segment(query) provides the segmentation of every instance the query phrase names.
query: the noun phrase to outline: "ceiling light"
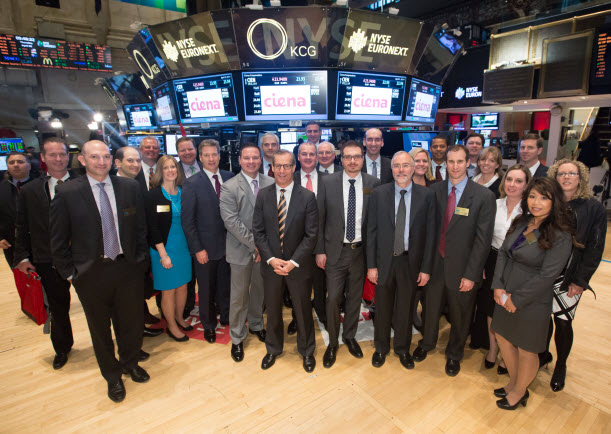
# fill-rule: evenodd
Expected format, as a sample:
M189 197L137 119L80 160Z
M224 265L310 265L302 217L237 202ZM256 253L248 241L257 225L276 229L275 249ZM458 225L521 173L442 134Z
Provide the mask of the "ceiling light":
M88 124L88 128L93 131L98 130L98 123L96 122L90 122L92 123Z
M57 129L61 129L63 126L62 122L57 118L55 118L51 121L50 126L53 128Z
M102 122L103 120L103 115L100 113L94 113L93 118L94 121L97 122Z

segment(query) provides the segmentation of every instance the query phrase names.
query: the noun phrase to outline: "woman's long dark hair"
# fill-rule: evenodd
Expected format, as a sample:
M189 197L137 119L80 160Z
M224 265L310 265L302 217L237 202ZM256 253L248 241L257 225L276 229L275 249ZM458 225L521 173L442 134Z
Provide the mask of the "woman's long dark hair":
M552 202L552 207L549 214L540 225L538 229L541 234L538 240L538 244L541 249L546 250L550 249L554 244L556 236L556 231L561 231L571 233L573 240L573 244L575 244L575 235L574 220L566 203L562 189L558 182L554 179L547 177L532 179L524 193L521 202L521 208L524 212L514 220L507 234L512 233L516 228L529 222L533 217L528 207L528 198L532 190L536 190L540 194L549 198Z

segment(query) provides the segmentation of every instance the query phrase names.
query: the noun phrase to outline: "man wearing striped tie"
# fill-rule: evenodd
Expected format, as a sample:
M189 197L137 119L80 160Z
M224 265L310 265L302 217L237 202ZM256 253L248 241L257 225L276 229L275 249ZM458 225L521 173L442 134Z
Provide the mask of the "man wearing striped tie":
M261 364L262 369L269 369L275 362L276 357L283 352L284 329L282 314L282 283L286 283L292 300L297 327L297 348L303 359L303 366L306 372L313 372L316 363L314 357L315 343L314 328L310 298L312 270L314 266L313 251L317 240L318 224L318 209L314 193L294 183L295 159L291 152L280 150L274 155L273 166L276 184L262 189L258 192L253 219L253 234L261 259L265 301L267 308L267 326L266 343L267 353Z
M160 154L160 146L158 140L154 137L144 137L140 143L139 148L142 158L142 169L135 179L143 186L145 186L147 191L151 189L150 181L156 169L156 164Z

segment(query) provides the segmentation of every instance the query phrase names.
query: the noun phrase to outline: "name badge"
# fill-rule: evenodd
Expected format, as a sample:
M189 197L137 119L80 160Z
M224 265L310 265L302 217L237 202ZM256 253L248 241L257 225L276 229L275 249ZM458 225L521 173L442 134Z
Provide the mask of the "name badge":
M170 205L157 205L157 212L159 213L166 212L170 212Z
M455 212L456 215L467 216L469 215L469 209L467 208L456 207Z
M366 195L371 193L372 192L372 188L363 188L362 190L363 194L365 194Z
M127 216L132 215L136 213L136 208L128 208L123 210L124 214L124 216Z

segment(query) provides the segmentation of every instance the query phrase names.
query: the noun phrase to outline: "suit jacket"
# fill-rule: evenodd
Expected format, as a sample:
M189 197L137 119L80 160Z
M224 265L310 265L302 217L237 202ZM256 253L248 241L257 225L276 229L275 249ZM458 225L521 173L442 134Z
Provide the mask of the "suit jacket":
M66 279L72 275L75 280L86 274L93 264L104 256L102 225L99 211L87 176L82 176L70 182L64 183L56 188L56 194L50 205L50 241L53 263L61 277ZM134 180L122 177L110 176L114 191L118 216L119 241L126 261L137 265L146 266L148 259L148 249L146 237L146 221L144 201L140 188Z
M135 179L138 183L143 194L144 195L148 190L148 186L146 182L146 179L143 172L142 168L139 173L136 175Z
M462 277L478 283L482 280L482 271L490 250L496 211L496 202L494 194L489 189L478 184L469 179L456 207L468 209L468 215L466 216L454 213L447 228L445 242L445 256L443 264L444 277L446 286L450 288L459 288ZM448 194L448 180L434 184L430 188L436 195L436 225L435 250L437 253L447 204ZM434 254L440 257L439 253Z
M7 261L10 265L14 263L14 253L17 213L17 202L19 194L16 186L12 184L10 176L0 182L0 240L4 239L11 244L12 247L3 251ZM21 186L23 187L33 180L31 177Z
M380 178L381 184L395 181L392 174L391 159L380 155L380 161L381 159L380 166L382 167L377 169L382 171L380 173ZM367 174L366 160L364 159L364 163L361 171Z
M230 264L247 265L255 252L256 247L252 230L252 223L256 199L249 183L243 175L240 173L221 185L220 212L227 232L226 245L226 259ZM274 179L260 173L259 180L259 190L274 184Z
M339 259L343 244L346 227L344 203L344 175L342 171L324 177L319 184L320 193L317 198L319 213L319 226L318 239L315 254L327 254L327 264L334 265ZM363 186L363 200L361 212L361 239L365 243L367 236L368 205L372 190L381 184L378 179L366 174L361 174Z
M147 220L148 234L148 242L150 247L155 249L156 244L161 243L165 245L167 242L173 219L173 206L171 200L168 200L163 193L161 185L152 189L145 194L145 203Z
M549 168L541 163L535 172L533 176L533 180L535 178L546 177Z
M259 169L259 173L267 175L269 174L265 173L264 174L264 170L265 162L264 157L262 157L261 162L260 168Z
M314 264L313 251L317 240L318 224L318 210L314 194L306 189L295 184L290 199L285 226L284 248L281 249L280 242L276 190L277 185L273 184L259 191L256 202L253 217L253 234L256 246L261 256L263 275L276 275L271 267L265 263L273 257L285 260L292 260L300 265L289 273L288 279L310 279Z
M177 163L178 170L183 174L184 179L187 179L187 177L184 171L184 169L182 164L179 160ZM203 172L203 167L202 163L198 160L196 158L195 162L199 167L201 172L202 170Z
M301 186L305 188L305 186L301 184L301 170L296 170L293 175L293 179L296 185ZM321 179L329 174L323 173L318 171L318 178L316 196L321 192Z
M219 202L214 186L203 170L184 181L181 202L181 216L182 226L185 233L190 252L193 255L205 249L210 260L218 260L224 257L226 253L226 230L220 213ZM219 169L219 173L224 183L235 176L232 172Z
M380 186L373 190L369 204L369 212L367 228L367 269L378 268L378 285L384 285L389 275L393 256L395 228L395 183L391 182ZM431 275L435 241L435 195L431 189L412 183L412 187L410 207L408 246L410 272L415 279L420 271Z
M50 177L44 174L21 188L18 200L16 230L16 238L14 260L14 266L18 265L23 259L28 259L33 263L52 263L52 257L50 245L49 224L50 196L47 182ZM69 172L69 180L71 181L77 178L76 174Z
M343 166L339 165L341 164L333 163L334 171L333 173L335 173L343 171ZM324 173L324 168L321 167L320 163L317 163L316 168L320 173L322 173L329 174L325 172Z

